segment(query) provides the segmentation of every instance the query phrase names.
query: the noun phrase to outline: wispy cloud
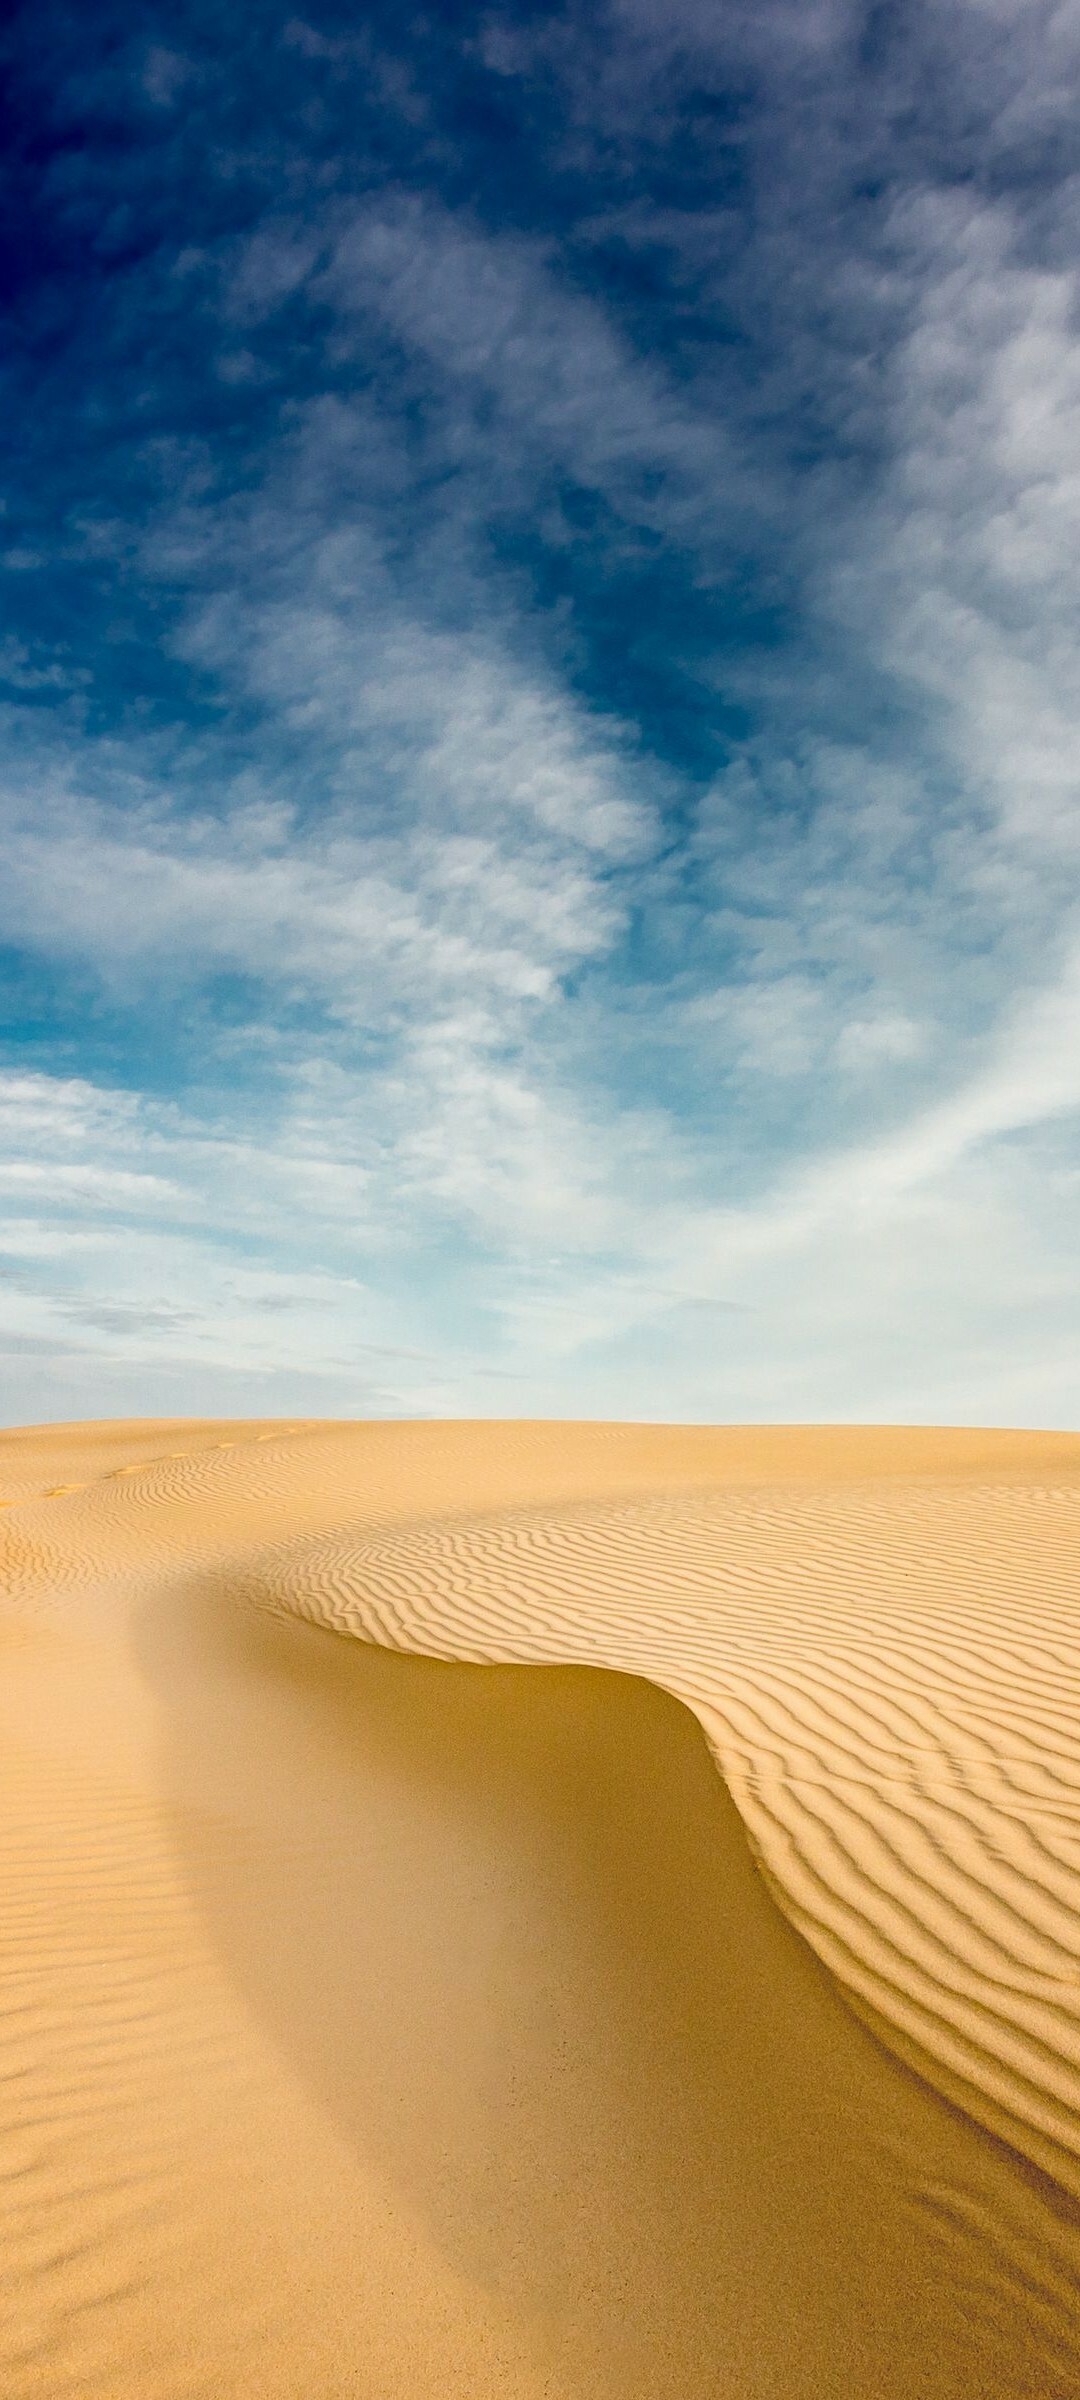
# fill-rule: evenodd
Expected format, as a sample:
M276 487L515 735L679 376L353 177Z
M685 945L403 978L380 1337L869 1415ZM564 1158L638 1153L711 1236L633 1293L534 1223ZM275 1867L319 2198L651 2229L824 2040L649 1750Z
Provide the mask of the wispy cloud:
M51 210L40 275L17 299L11 417L21 461L3 522L11 628L0 651L0 958L10 1026L0 1117L10 1416L151 1405L1077 1418L1077 1199L1080 683L1073 632L1080 356L1070 119L1080 77L1076 11L925 4L890 24L852 5L654 9L626 0L595 12L349 32L286 16L256 52L245 26L157 47L126 36L94 72L72 32L46 98L27 57L20 87L55 163L15 167L27 209Z

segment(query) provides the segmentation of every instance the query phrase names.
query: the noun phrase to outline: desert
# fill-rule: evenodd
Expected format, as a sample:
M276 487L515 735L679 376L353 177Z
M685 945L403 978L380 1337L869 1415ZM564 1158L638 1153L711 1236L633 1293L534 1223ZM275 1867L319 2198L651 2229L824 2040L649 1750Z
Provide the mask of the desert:
M8 0L0 25L0 2068L0 2400L1080 2400L1080 0L267 0Z
M1076 1578L1080 1437L985 1431L526 1423L171 1421L44 1426L0 1435L3 1687L4 2394L12 2400L347 2400L675 2400L911 2400L1057 2400L1080 2390L1080 1718Z

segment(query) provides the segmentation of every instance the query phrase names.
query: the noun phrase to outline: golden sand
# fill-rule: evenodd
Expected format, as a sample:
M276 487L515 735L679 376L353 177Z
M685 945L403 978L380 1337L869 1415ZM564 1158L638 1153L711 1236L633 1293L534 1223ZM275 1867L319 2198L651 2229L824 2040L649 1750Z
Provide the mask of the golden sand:
M0 1434L1 2002L0 2393L8 2400L805 2400L1072 2400L1080 2378L1080 1438L980 1432L523 1425L127 1423Z

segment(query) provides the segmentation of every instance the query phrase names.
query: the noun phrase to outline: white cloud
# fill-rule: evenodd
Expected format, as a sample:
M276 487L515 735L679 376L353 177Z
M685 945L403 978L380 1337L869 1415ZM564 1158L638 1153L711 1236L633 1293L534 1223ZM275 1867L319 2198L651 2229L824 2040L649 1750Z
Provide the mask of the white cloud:
M330 744L337 789L331 809L305 813L242 795L224 815L169 809L148 775L141 792L128 771L122 809L77 792L73 769L43 785L42 770L4 795L6 862L0 916L5 932L56 959L91 958L106 984L121 985L136 971L172 982L227 968L315 998L345 1022L374 1027L402 1009L455 1006L462 998L499 1010L550 1000L566 967L604 955L619 930L622 905L607 872L640 854L651 827L630 763L554 689L473 643L400 625L389 638L295 602L286 610L252 608L228 629L209 611L189 644L259 692L289 720L297 707Z
M427 1033L403 1083L368 1086L318 1064L273 1133L249 1146L170 1111L29 1077L0 1089L0 1116L22 1127L36 1174L35 1217L17 1183L11 1247L16 1303L9 1327L60 1359L68 1394L143 1366L178 1407L196 1386L208 1410L262 1376L287 1408L382 1408L733 1415L853 1415L1073 1421L1080 1416L1080 1282L1075 1247L1076 1155L1053 1131L1080 1110L1079 971L1075 966L1017 1011L979 1073L893 1132L820 1155L736 1208L690 1199L662 1117L589 1126L567 1093L561 1108L514 1072ZM138 1159L181 1195L179 1207L144 1224ZM455 1227L503 1262L463 1271ZM374 1106L380 1137L356 1152L355 1125ZM71 1173L80 1140L105 1172ZM426 1244L436 1260L434 1284L415 1274Z
M864 1018L854 1016L842 1025L835 1044L836 1061L844 1071L857 1075L876 1072L891 1065L918 1059L924 1053L927 1038L925 1028L908 1015L898 1012L880 1014Z
M358 208L338 235L317 292L337 313L339 347L355 347L358 321L379 319L416 355L438 371L454 443L483 448L493 492L502 474L523 475L545 453L584 487L602 491L634 521L701 538L744 506L749 470L724 419L695 407L653 362L636 355L604 310L553 269L544 245L519 235L496 236L461 215L407 195ZM750 480L759 507L766 485L760 466ZM483 403L480 423L471 415Z
M827 567L826 605L889 665L933 697L973 811L981 802L1029 878L1080 868L1079 669L1074 626L1075 559L1080 532L1080 280L1074 270L1050 270L1025 258L1024 228L1012 205L924 192L896 208L891 233L899 270L912 292L912 328L895 357L888 403L895 458L877 504L850 528L847 554Z
M142 68L141 83L146 96L156 108L171 109L196 71L192 59L161 44L151 44L145 54Z
M261 329L301 292L332 312L332 381L362 348L373 390L303 403L235 499L221 499L198 447L168 453L174 497L137 539L104 515L84 538L189 596L172 655L199 673L220 716L171 756L138 728L92 746L71 713L7 772L0 930L119 1008L197 1013L200 1092L179 1105L40 1075L0 1083L11 1336L88 1409L97 1388L269 1406L516 1407L698 1414L1080 1415L1073 1111L1080 1108L1080 686L1073 591L1080 522L1080 287L1067 234L1075 193L983 197L976 176L937 170L930 131L903 158L892 129L900 101L922 108L907 31L867 94L865 137L827 92L855 19L847 6L652 10L624 0L595 110L606 140L641 125L643 77L657 71L657 123L715 54L776 70L780 163L728 292L747 305L747 356L761 318L768 373L739 376L736 342L674 376L641 351L550 242L485 232L476 215L405 195L328 207L313 232L276 215L226 264L221 375L259 373ZM572 628L528 606L527 582L481 558L480 528L515 510L555 540L560 479L587 488L611 511L607 557L661 542L697 590L719 591L746 526L805 601L802 636L699 671L761 718L703 799L644 760L630 726L592 712L571 688ZM1023 37L987 6L970 82L988 159L1055 113L1054 74L1070 72L1080 11L1036 9ZM666 210L661 231L698 299L728 234L714 206L701 218ZM3 655L25 700L71 687L17 643ZM935 58L973 41L968 7L926 13ZM500 73L528 69L530 41L490 25L484 53ZM384 345L418 405L388 421L378 394ZM813 400L857 465L815 464ZM856 209L850 190L880 135L882 201ZM547 52L571 78L593 54L562 31ZM207 998L219 978L251 990L226 1024ZM694 829L660 836L660 803L674 795ZM620 220L628 244L661 230L650 208ZM797 473L782 458L784 411L799 425ZM300 54L328 46L299 25Z

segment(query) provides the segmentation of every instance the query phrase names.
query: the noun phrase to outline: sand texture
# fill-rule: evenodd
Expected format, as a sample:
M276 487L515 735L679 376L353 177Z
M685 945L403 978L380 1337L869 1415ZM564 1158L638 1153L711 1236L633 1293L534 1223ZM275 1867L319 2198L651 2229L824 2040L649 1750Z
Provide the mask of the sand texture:
M168 1422L52 1427L0 1435L0 2075L0 2392L5 2400L510 2400L1067 2400L1080 2380L1080 1437L924 1430Z

